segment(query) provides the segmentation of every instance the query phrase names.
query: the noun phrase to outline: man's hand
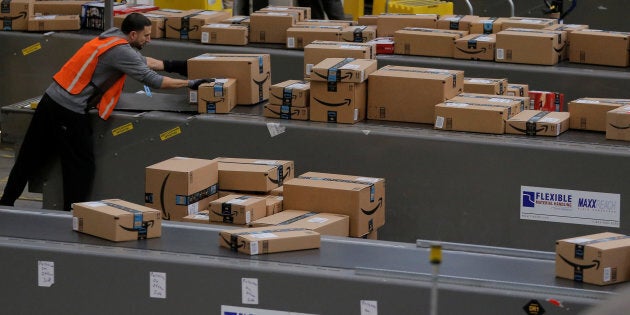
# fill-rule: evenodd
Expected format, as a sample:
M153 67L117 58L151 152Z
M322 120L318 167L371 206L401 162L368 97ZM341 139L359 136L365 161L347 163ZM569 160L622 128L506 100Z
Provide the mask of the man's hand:
M189 80L188 83L188 87L193 90L197 90L201 84L205 83L214 82L214 79L205 78L203 79L199 79Z

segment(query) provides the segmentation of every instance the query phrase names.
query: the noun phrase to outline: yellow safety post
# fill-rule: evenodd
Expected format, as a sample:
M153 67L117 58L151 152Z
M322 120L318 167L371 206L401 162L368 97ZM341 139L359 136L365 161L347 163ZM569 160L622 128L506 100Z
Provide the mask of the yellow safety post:
M223 4L222 0L189 0L185 1L177 0L154 0L154 5L163 8L185 10L195 9L212 10L219 11L223 10Z
M352 19L356 21L359 17L364 15L364 0L344 0L343 2L344 12L345 14L352 15Z

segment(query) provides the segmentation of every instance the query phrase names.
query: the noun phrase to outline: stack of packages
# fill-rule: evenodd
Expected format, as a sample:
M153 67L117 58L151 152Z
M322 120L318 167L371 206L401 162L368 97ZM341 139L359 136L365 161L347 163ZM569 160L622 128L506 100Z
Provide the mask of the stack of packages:
M586 130L602 132L606 132L606 138L613 140L621 140L630 141L630 99L591 98L582 98L569 102L568 109L571 116L570 121L570 129Z

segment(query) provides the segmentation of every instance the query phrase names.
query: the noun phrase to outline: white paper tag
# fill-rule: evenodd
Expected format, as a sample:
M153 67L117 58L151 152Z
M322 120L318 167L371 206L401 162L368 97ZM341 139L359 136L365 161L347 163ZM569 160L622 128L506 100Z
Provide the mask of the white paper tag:
M499 60L503 60L504 58L504 49L498 48L496 50L496 59Z
M312 219L308 219L307 222L313 223L317 223L319 224L327 222L330 219L324 218L310 218Z
M352 45L340 45L339 48L342 49L348 49L359 50L364 48L364 47Z
M267 127L271 137L274 137L283 133L286 131L286 127L282 126L278 123L267 123Z
M584 243L592 241L592 239L588 238L575 238L571 239L565 241L567 242L577 244Z
M540 24L544 22L545 21L540 20L528 19L524 19L520 20L521 23L534 24Z
M450 107L465 108L470 106L472 104L463 103L453 102L449 102L444 104L446 105L444 106Z
M469 79L465 81L469 83L473 83L488 84L493 83L492 81L484 79Z
M441 129L443 129L445 118L441 116L437 116L436 118L435 127Z
M246 202L247 202L247 199L242 199L237 198L230 200L225 203L231 204L240 205L241 205Z
M575 101L576 103L593 104L598 104L601 102L597 100L580 99L579 99Z
M219 78L215 79L215 81L216 83L220 83L224 84L228 82L228 79L226 78Z
M108 206L104 203L102 202L87 202L83 204L88 207L93 207L93 208L97 207Z
M287 48L295 48L295 38L293 37L287 37Z
M605 269L604 267L603 278L603 282L610 282L611 280L611 267L606 267Z
M509 103L513 102L514 100L503 98L490 98L489 101L492 102Z
M254 234L250 234L250 236L255 238L262 239L276 238L279 237L275 234L271 233L252 233Z
M219 28L227 28L231 27L231 24L213 23L215 24L210 24L206 25L206 27Z
M314 64L306 64L306 75L310 75L312 71L313 65Z
M250 242L250 254L253 255L257 255L259 252L258 242Z
M280 163L276 160L256 160L252 163L256 164L267 165L271 165L275 166L279 164Z
M475 38L476 41L481 42L491 42L495 41L495 39L489 36L483 36Z
M198 101L198 95L197 91L193 90L190 90L189 93L189 102L192 103L197 103Z
M209 219L209 216L205 214L197 214L192 217L195 219L204 220Z
M360 65L354 64L347 64L343 66L338 69L346 69L355 70L360 68Z
M218 12L216 11L203 11L198 13L200 14L198 15L204 15L209 16L218 14Z
M72 227L74 231L78 231L79 227L79 218L75 217L73 217Z
M216 59L216 56L206 55L202 55L192 58L194 60L209 60Z
M540 119L539 122L552 123L557 123L561 120L560 119L551 117L544 117Z
M256 278L242 278L242 304L259 304L258 279Z
M201 42L204 43L209 43L209 32L202 32L201 35Z
M49 287L53 285L55 280L54 262L50 261L38 261L38 286L43 287Z
M356 121L358 120L359 110L355 108L354 111L353 116L353 120Z
M188 205L187 209L188 211L188 215L194 215L198 213L199 211L199 202L198 202Z
M251 211L249 210L247 210L245 214L246 214L246 224L249 224L251 221Z
M354 180L358 181L365 182L375 183L379 181L380 180L379 178L363 177L358 177Z
M362 300L360 301L361 315L377 315L378 313L377 301L369 300Z
M56 17L56 15L45 15L43 16L35 16L34 19L37 20L54 20Z
M167 290L166 283L166 273L160 272L150 272L150 298L157 298L166 299L166 288Z

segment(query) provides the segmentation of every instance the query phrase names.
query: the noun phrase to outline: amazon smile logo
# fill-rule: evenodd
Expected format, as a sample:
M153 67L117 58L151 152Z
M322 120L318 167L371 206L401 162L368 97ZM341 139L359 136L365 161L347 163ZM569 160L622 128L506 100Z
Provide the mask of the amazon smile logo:
M231 250L236 251L240 248L241 248L245 246L245 241L243 241L239 244L237 237L234 236L230 238L233 240L230 240L226 239L222 234L221 237L225 243L229 246Z
M291 171L291 167L290 166L286 168L286 173L282 175L282 179L280 180L275 180L269 177L268 178L272 183L276 184L280 184L290 175Z
M234 221L234 216L238 216L239 211L234 211L226 209L223 209L220 213L213 210L212 211L214 214L222 217L224 223L233 223Z
M270 77L270 72L267 72L265 78L263 80L259 81L258 81L254 79L251 80L260 87L262 87L262 86Z
M545 125L539 127L541 128L533 129L527 129L519 128L511 124L509 124L512 128L522 133L529 135L535 135L540 132L547 132L549 128L549 126Z
M554 51L559 53L560 52L564 50L566 46L566 43L564 43L561 47L557 49L555 48L554 47Z
M284 97L275 95L276 94L271 93L271 95L275 98L282 100L284 99ZM297 95L291 95L291 99L295 100L296 98L297 100Z
M383 201L383 199L381 196L378 201L378 203L374 208L369 210L364 210L366 209L361 208L361 212L366 215L370 216L374 214L382 205Z
M325 106L334 107L344 106L345 105L350 106L352 101L350 98L347 98L343 101L345 102L337 103L333 103L325 102L315 97L313 97L317 102Z
M593 264L587 264L583 265L572 262L567 259L561 255L559 255L561 259L571 266L576 270L585 270L593 268L598 269L599 269L600 261L598 260L592 260Z
M339 81L347 79L351 79L353 77L353 73L351 72L349 72L345 75L347 76L337 76L337 81ZM314 72L317 76L324 79L328 79L328 76L320 74L321 73Z
M265 107L266 109L272 113L278 116L287 116L291 117L293 115L299 115L299 110L297 109L289 113L278 112L271 109L270 107L266 106Z
M475 54L486 53L487 49L488 48L482 48L478 50L474 50L472 51L461 49L463 48L456 47L457 49L463 53L468 54Z
M168 173L163 182L161 186L160 195L160 200L161 210L163 214L164 219L166 220L170 220L170 214L166 212L165 205L165 190L167 182L167 181L170 175L170 173Z
M622 129L620 130L628 129L630 128L630 124L624 127L615 125L611 123L609 125L614 128L617 129Z

